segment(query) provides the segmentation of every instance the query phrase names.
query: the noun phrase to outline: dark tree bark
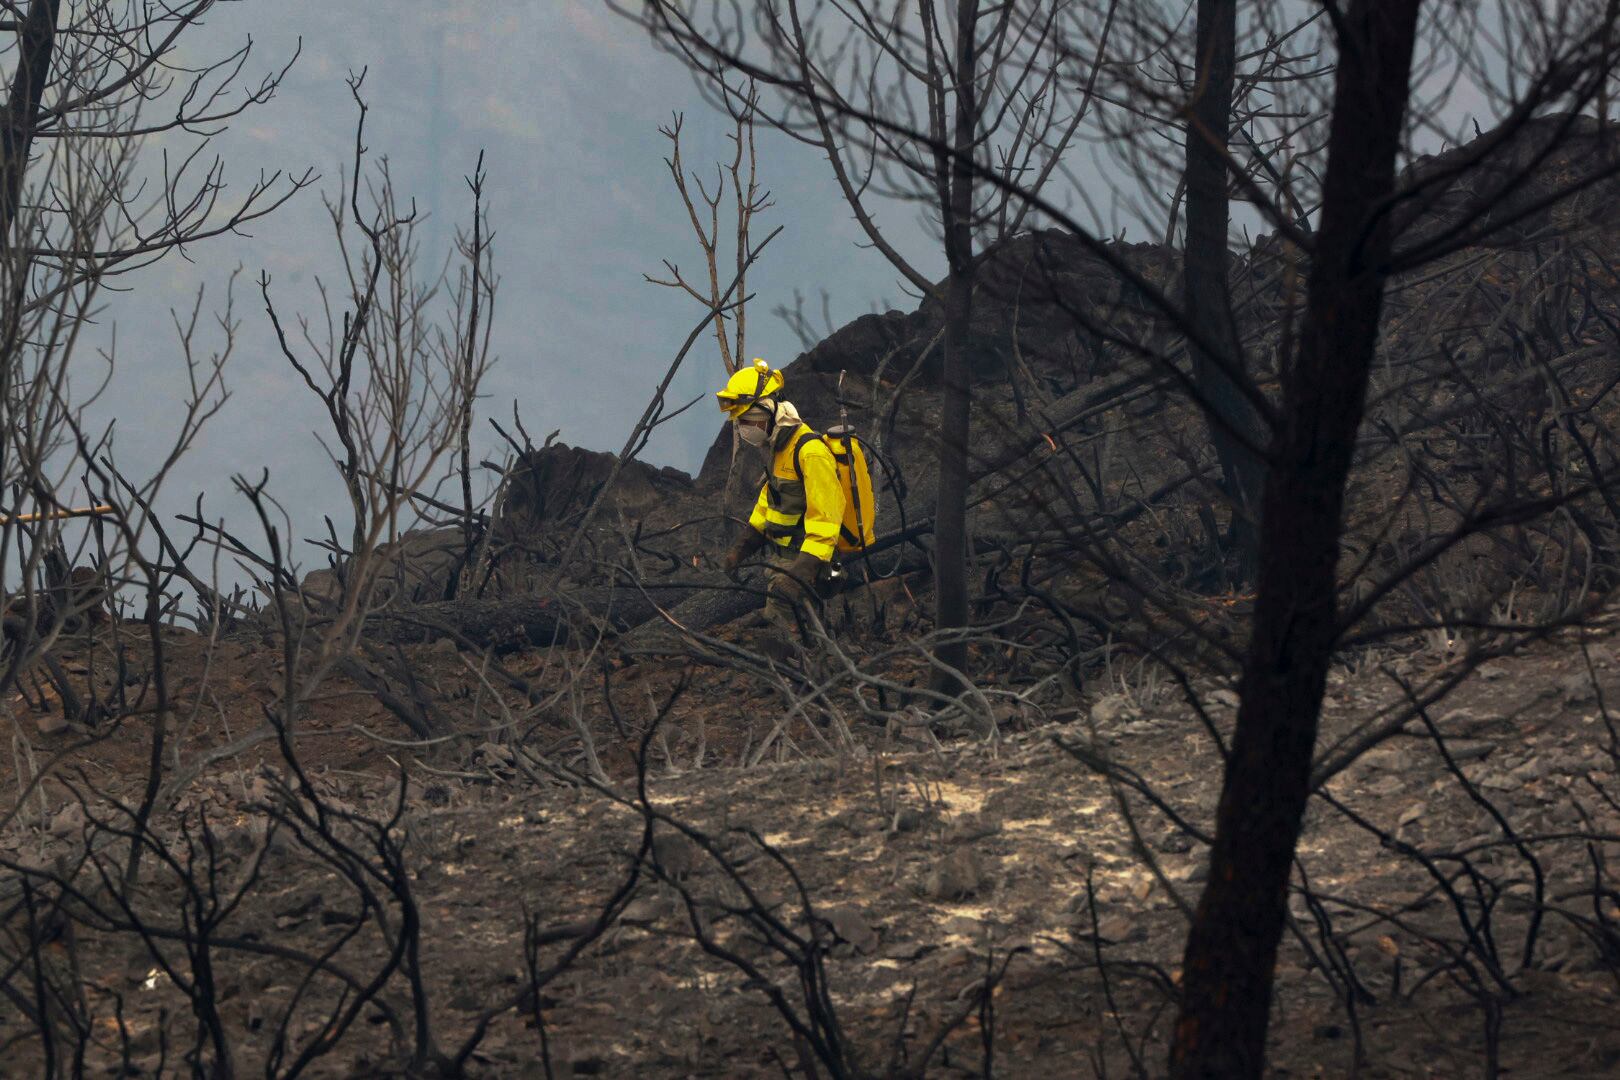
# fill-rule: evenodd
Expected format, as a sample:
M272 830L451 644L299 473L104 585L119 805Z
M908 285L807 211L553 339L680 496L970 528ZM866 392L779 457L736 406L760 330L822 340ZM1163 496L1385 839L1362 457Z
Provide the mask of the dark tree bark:
M967 352L975 274L973 258L974 164L972 157L978 130L976 86L978 0L958 0L954 82L956 88L951 160L938 162L939 174L948 178L945 208L945 249L949 271L945 300L941 416L939 432L939 462L935 525L935 581L936 627L942 631L964 628L968 620L966 508L969 483L967 467L970 426L970 368ZM967 653L965 641L942 644L934 653L941 664L965 672ZM932 680L938 689L957 691L957 679L942 671Z
M453 600L389 609L374 614L366 636L376 641L431 641L452 632L478 645L507 649L534 645L545 646L567 640L571 614L582 614L588 619L603 619L612 630L623 631L651 620L657 613L656 605L672 609L695 596L692 588L650 587L645 594L632 588L587 587L570 594L566 599L532 596L483 599L464 596ZM711 595L706 589L696 595Z
M1264 480L1264 462L1255 449L1266 445L1261 421L1233 378L1244 373L1243 354L1231 303L1228 272L1229 181L1226 157L1230 134L1235 62L1236 0L1197 0L1195 85L1185 143L1186 233L1183 284L1186 316L1195 339L1220 349L1219 357L1196 345L1191 348L1194 380L1210 418L1211 437L1222 471L1223 484L1232 507L1232 541L1239 554L1242 579L1252 578L1256 563L1258 503Z
M32 0L18 32L18 52L7 101L0 113L0 251L10 250L12 229L18 212L38 115L52 60L56 27L61 0Z
M1176 1078L1240 1078L1261 1076L1276 954L1286 915L1286 891L1306 802L1321 701L1337 628L1336 572L1345 488L1375 349L1390 246L1389 204L1408 94L1419 0L1354 0L1339 24L1339 55L1321 217L1297 356L1283 371L1283 408L1264 489L1257 602L1241 684L1241 706L1218 809L1209 880L1198 906L1184 956L1184 996L1172 1046L1171 1071Z
M470 305L461 375L465 386L474 386L480 348L479 335L480 301L484 285L482 277L485 258L482 196L484 179L483 156L481 151L474 175L467 180L474 197L471 243L465 249L469 266ZM463 551L460 570L448 582L449 600L458 595L461 575L472 572L478 534L471 484L470 435L473 407L473 396L469 391L462 405L459 434Z

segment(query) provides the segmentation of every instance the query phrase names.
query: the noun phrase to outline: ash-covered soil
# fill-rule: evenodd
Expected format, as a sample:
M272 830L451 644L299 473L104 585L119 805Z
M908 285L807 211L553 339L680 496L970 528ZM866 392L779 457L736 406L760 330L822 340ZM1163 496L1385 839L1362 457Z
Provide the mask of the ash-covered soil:
M72 927L31 953L20 932L15 875L7 874L8 963L40 964L42 980L72 974L93 1027L82 1064L87 1075L185 1074L200 1024L186 994L197 969L177 935L211 900L186 894L175 870L186 864L222 898L208 957L222 1031L238 1073L286 1067L314 1049L307 1075L398 1075L422 1046L489 1077L557 1076L781 1076L830 1025L867 1073L928 1061L927 1075L982 1075L988 1053L996 1076L1129 1075L1133 1058L1160 1074L1188 905L1196 904L1220 770L1211 734L1173 686L1141 672L1120 687L1008 725L1007 733L917 750L862 730L863 755L778 755L743 769L733 731L771 706L769 694L702 693L650 744L646 795L659 820L643 853L647 820L621 755L608 792L527 773L491 746L478 771L411 768L402 803L384 751L373 741L362 758L311 757L306 792L266 743L258 765L228 759L202 774L156 823L170 859L151 851L126 913L112 899L125 851L86 826L138 801L142 767L65 769L6 826L0 854L10 866L52 867L84 893ZM1620 958L1598 928L1620 925L1608 872L1620 861L1620 809L1612 800L1620 735L1605 707L1620 696L1614 641L1549 641L1479 668L1431 715L1441 741L1415 721L1330 780L1306 823L1290 934L1280 960L1271 1072L1278 1076L1346 1076L1389 1077L1485 1076L1492 1031L1501 1075L1602 1077L1620 1068ZM1422 648L1334 672L1324 719L1323 760L1386 708L1461 669L1461 657ZM0 1009L0 1035L20 1076L39 1069L41 1045L17 1008ZM1128 768L1192 828L1181 829L1137 793L1085 767L1065 746ZM401 880L388 881L370 828L394 814ZM1197 686L1215 731L1229 735L1234 697L1223 687ZM334 1041L334 1025L386 969L389 974ZM578 954L534 996L529 976ZM313 795L339 844L318 841ZM337 692L318 722L349 721ZM626 708L650 716L658 693ZM309 736L312 749L353 734ZM797 1038L772 996L806 1031ZM68 746L72 729L38 741Z

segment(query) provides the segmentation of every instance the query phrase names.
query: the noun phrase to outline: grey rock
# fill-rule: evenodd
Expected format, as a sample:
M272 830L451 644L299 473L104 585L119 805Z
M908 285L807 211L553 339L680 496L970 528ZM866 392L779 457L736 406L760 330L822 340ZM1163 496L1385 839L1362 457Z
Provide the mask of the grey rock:
M880 943L879 933L859 910L850 905L823 910L822 914L839 940L847 942L859 953L869 955L876 951Z
M1376 796L1384 796L1391 795L1403 790L1406 784L1400 775L1386 774L1366 785L1364 790L1369 794Z
M1110 694L1101 698L1091 706L1090 717L1093 723L1100 727L1107 727L1138 715L1138 710L1127 698L1120 694Z
M1558 683L1559 694L1566 705L1577 706L1594 702L1598 696L1590 674L1585 671L1578 671L1561 678Z
M56 837L65 838L77 835L83 830L86 818L83 806L76 800L64 806L52 819L48 830Z
M58 713L49 712L36 718L35 723L40 735L49 737L65 732L69 729L70 724L66 717Z
M649 926L657 922L671 910L671 906L667 900L661 897L641 897L628 904L620 916L622 923L637 926Z
M908 963L913 962L937 950L940 946L929 942L907 941L896 941L885 947L882 954L885 959Z
M1520 781L1529 782L1542 779L1549 773L1548 764L1545 758L1538 756L1533 756L1523 763L1511 770L1511 775Z
M965 843L982 839L998 834L1002 827L999 821L980 814L967 814L959 816L952 821L946 835L947 841L953 843Z
M283 929L300 924L319 913L324 908L324 896L318 889L299 890L292 898L283 901L272 911L277 927Z
M699 853L696 845L683 834L661 830L654 836L651 855L655 863L668 878L679 881L687 877L698 867Z
M1417 754L1407 747L1385 744L1367 752L1361 759L1371 767L1394 773L1406 773L1417 765Z
M1445 735L1476 736L1492 730L1508 726L1507 718L1497 713L1486 712L1468 708L1460 708L1447 712L1441 719L1439 725Z
M1117 913L1100 917L1097 926L1097 934L1103 941L1117 944L1131 941L1145 936L1145 931L1134 919L1121 913Z
M931 816L914 807L908 806L902 806L897 809L891 823L891 831L903 833L916 831L923 828L931 820Z
M1567 777L1579 776L1589 770L1598 761L1596 753L1584 754L1570 750L1564 750L1547 755L1548 775Z
M1447 739L1446 748L1453 760L1460 764L1468 762L1483 760L1497 749L1497 744L1489 740L1469 739Z
M960 847L953 850L935 864L925 877L922 885L924 895L932 899L948 901L965 898L977 892L984 883L984 873L982 864L977 854L970 848Z
M222 845L225 850L240 855L246 855L252 852L263 835L263 831L254 829L251 823L244 823L240 825L228 826L222 832Z

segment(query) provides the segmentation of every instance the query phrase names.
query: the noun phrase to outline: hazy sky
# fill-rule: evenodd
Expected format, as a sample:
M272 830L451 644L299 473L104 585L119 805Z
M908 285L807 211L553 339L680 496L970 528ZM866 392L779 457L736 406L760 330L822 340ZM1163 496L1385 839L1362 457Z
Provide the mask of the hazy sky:
M496 452L499 440L482 417L510 418L514 400L536 440L558 427L565 442L616 451L700 310L691 299L642 281L666 257L693 271L702 266L692 233L662 160L668 145L657 129L675 109L686 111L685 160L694 167L724 155L728 122L705 107L683 68L595 0L277 0L222 5L189 42L196 57L228 51L252 35L255 73L283 61L302 37L303 51L275 100L240 119L215 142L236 191L264 170L317 168L330 191L349 164L355 119L344 76L365 66L369 148L390 161L397 187L433 216L422 235L429 259L441 258L471 209L464 178L483 148L500 286L493 329L498 364L484 385L474 448ZM247 523L228 478L267 467L302 536L321 531L320 515L341 511L341 487L312 433L324 430L320 406L277 352L254 280L267 269L283 313L312 312L315 275L334 279L341 269L318 191L309 189L243 239L224 238L142 272L131 293L110 299L100 330L117 329L119 368L99 414L117 417L119 458L135 474L165 447L182 376L168 309L189 309L199 283L220 301L232 268L242 267L235 300L242 331L227 376L231 399L169 482L166 504L178 510L203 491L211 513ZM784 364L798 355L797 339L769 311L799 289L810 298L828 288L840 324L887 298L911 308L880 254L857 249L858 229L839 199L824 159L781 136L760 132L761 179L776 197L755 235L785 225L751 278L750 352ZM719 427L719 415L703 403L653 441L646 458L692 469ZM672 396L677 403L712 389L723 372L711 337L694 350ZM922 265L935 270L921 227L900 210L892 227Z

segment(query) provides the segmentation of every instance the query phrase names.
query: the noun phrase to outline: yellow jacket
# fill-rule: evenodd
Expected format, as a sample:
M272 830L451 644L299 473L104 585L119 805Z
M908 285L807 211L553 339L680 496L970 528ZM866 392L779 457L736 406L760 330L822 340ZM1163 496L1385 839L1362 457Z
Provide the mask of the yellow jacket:
M833 455L826 442L806 425L800 424L778 440L770 471L749 522L769 540L789 552L805 551L823 561L832 559L844 517L845 497Z

